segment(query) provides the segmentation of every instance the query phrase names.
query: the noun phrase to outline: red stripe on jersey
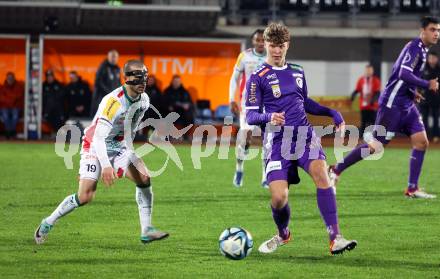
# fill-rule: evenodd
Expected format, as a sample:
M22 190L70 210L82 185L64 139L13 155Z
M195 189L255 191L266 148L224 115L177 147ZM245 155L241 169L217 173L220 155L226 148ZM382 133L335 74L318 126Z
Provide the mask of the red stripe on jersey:
M114 140L119 141L123 141L124 139L124 135L117 135L119 136L115 136L114 139Z
M88 152L92 143L94 134L99 118L93 124L85 129L85 133L83 137L83 142L82 147L83 151Z
M118 178L121 178L123 176L124 172L122 168L118 168L117 173Z
M258 75L261 77L263 77L270 69L269 68L265 68L265 69L261 71Z

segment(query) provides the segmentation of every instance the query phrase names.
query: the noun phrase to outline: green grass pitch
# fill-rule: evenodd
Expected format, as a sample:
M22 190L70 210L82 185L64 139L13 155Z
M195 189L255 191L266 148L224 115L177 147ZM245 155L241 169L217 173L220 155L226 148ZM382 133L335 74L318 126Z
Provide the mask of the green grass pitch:
M235 165L232 152L229 160L218 160L216 155L202 159L202 170L193 169L189 146L177 146L185 170L181 171L171 162L165 173L153 180L155 199L153 222L158 228L171 232L170 238L147 245L140 244L137 206L134 197L134 185L128 180L119 180L110 190L99 184L95 201L59 221L43 246L37 246L33 240L33 232L43 217L49 214L65 196L76 191L79 154L74 157L74 170L66 170L62 158L56 156L53 144L13 144L1 143L0 148L0 201L1 215L0 238L0 278L7 278L199 278L440 278L440 200L408 200L402 195L407 181L409 149L387 149L380 161L364 161L345 172L339 185L337 196L341 229L346 237L358 240L359 244L355 250L339 256L329 256L328 239L316 205L315 189L308 177L301 171L302 182L299 187L292 187L290 193L292 242L270 255L258 254L257 246L273 235L275 230L270 211L268 191L260 187L260 160L246 162L244 187L237 189L231 185ZM218 236L226 227L239 225L250 231L254 239L254 251L243 261L232 261L225 258L218 252ZM440 149L427 152L420 183L430 192L440 194ZM157 150L144 159L151 170L160 167L166 157L164 152ZM334 162L332 150L327 148L329 162Z

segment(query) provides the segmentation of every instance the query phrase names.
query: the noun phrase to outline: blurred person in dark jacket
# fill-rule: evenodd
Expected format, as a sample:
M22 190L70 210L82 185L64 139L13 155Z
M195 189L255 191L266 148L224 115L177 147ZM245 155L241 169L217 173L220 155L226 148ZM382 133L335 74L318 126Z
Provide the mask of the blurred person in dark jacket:
M16 126L19 118L20 112L23 108L24 100L24 83L16 80L14 72L7 72L5 80L3 86L0 87L0 113L1 120L5 127L5 135L7 139L15 137L16 133Z
M76 71L72 71L69 73L70 83L66 87L66 98L68 109L68 117L89 117L90 113L90 109L91 99L92 95L88 83L83 81Z
M440 138L439 124L438 117L439 119L440 101L440 97L439 93L431 90L424 90L424 96L425 100L422 101L420 105L420 109L423 117L423 121L429 136L433 138L433 142L435 143L439 142ZM428 80L435 79L440 77L440 73L439 58L436 52L433 51L429 53L428 52L427 63L423 73L423 78ZM429 116L433 116L433 125L432 129L429 129L428 120Z
M189 93L182 85L181 77L178 75L174 75L172 79L171 83L167 89L165 89L164 96L165 102L167 105L168 112L176 112L181 116L177 119L176 123L184 126L188 126L189 124L193 124L194 120L194 106Z
M65 121L64 114L65 116L65 95L64 86L56 79L52 70L48 70L46 73L46 79L43 83L43 118L53 127L55 134L64 123Z
M91 111L90 112L93 117L98 108L100 102L103 97L121 85L120 78L120 68L117 64L119 59L119 53L115 50L110 50L108 53L107 58L99 67L96 74L95 83L95 87L92 99Z
M163 95L156 83L156 79L154 75L150 75L148 78L147 85L145 90L150 99L150 104L160 113L162 117L166 116L164 111L163 104ZM156 111L150 108L147 112L146 115L151 118L159 118Z

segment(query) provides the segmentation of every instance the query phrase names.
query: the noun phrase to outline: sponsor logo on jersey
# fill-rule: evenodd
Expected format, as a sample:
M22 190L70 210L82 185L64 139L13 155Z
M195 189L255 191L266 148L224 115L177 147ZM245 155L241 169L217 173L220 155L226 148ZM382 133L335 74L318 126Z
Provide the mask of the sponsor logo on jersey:
M261 71L258 75L261 77L265 75L263 74L266 74L269 70L269 68L265 68L265 69Z
M282 166L281 161L270 161L267 165L266 170L266 174L272 171L277 170L281 170L282 168Z
M298 87L302 89L303 87L303 79L299 77L296 78L296 83L298 86Z
M118 100L112 97L110 97L107 101L106 105L103 112L104 116L109 120L112 120L117 112L121 105L118 101Z
M271 87L273 95L275 98L279 98L281 96L281 92L280 87L277 83L276 85L272 85Z
M420 56L418 53L413 61L412 65L411 63L411 68L413 68L414 69L418 63L419 61Z
M274 84L279 84L279 80L277 79L275 80L269 81L269 84L273 85Z
M293 75L292 73L293 77L299 77L303 78L303 74L301 73L293 73Z
M257 102L256 91L256 83L252 82L251 81L250 90L249 96L248 100L250 104L251 103L253 104Z
M274 73L269 75L265 78L268 79L277 79L277 75Z

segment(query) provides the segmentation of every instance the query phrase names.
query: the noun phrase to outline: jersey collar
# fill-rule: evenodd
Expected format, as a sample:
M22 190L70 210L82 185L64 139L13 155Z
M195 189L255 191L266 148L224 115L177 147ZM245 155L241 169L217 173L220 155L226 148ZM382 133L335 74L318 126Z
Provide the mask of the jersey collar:
M272 69L275 70L285 70L287 67L287 62L284 66L280 67L275 66L271 66Z
M140 100L141 96L140 96L136 99L131 98L128 94L126 89L125 86L121 86L123 87L124 95L129 103L131 104Z
M263 54L259 54L259 53L255 51L255 48L252 48L252 51L255 56L261 57L265 57L266 56L265 51Z
M429 49L423 42L421 38L418 38L419 43L422 48L426 53L427 51L428 53Z

